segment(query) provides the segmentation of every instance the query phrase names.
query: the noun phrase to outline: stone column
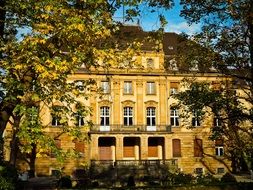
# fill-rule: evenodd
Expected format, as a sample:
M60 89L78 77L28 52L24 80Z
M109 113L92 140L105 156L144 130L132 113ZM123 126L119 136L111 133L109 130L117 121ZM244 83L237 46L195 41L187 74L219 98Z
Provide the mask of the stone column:
M138 137L136 137L135 142L135 148L134 146L135 154L135 160L140 160L140 142Z
M141 147L140 145L141 151L141 158L139 159L144 160L146 160L148 157L148 138L145 134L145 136L141 136Z
M165 159L171 159L172 157L172 141L170 136L165 136L165 145L164 143L165 149Z
M90 159L93 160L97 160L99 159L98 144L98 137L97 135L93 135L92 133L91 137L90 146Z
M163 159L163 153L164 155L163 150L163 146L164 146L163 142L164 142L162 138L159 138L158 149L158 159Z
M123 136L119 135L117 135L116 138L116 154L115 154L116 156L116 160L122 160L123 158Z

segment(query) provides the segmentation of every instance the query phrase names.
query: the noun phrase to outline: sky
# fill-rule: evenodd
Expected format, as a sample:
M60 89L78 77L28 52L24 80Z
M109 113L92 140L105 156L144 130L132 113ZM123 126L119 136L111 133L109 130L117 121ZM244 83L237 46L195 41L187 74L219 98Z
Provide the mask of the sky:
M148 12L145 6L143 9L144 11L141 12L141 16L137 19L139 19L140 26L146 31L150 31L155 30L159 28L158 14L160 13L164 15L168 23L166 27L165 26L165 31L168 32L182 33L183 32L190 35L195 33L196 32L200 31L200 24L195 24L189 25L185 19L181 17L180 16L180 11L183 7L179 4L179 0L175 0L175 5L172 9L168 10L163 10L159 9L159 10L153 13ZM122 9L116 13L116 17L122 17L123 13Z

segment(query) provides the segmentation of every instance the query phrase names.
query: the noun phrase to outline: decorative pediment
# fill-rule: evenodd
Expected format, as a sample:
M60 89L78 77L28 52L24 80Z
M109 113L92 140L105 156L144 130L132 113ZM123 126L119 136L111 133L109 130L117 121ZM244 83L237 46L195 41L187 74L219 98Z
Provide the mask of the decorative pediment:
M101 100L103 101L99 101L98 103L100 107L102 106L106 106L110 107L112 103L111 101L107 100Z
M125 107L134 107L135 102L130 100L126 100L121 102L124 108Z
M158 102L157 102L153 100L149 100L151 101L146 101L145 103L146 107L157 107L158 106Z

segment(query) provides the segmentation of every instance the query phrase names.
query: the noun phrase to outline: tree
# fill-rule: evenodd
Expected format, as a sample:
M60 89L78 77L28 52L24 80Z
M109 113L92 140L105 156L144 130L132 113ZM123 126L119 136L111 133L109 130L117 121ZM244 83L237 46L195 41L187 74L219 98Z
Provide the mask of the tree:
M36 148L46 146L55 149L53 141L54 137L50 140L44 141L48 136L43 131L43 127L41 124L40 111L42 105L50 107L54 101L59 101L64 105L60 112L66 114L71 118L75 111L72 105L77 104L76 97L88 98L89 95L81 92L78 85L74 82L70 84L67 81L68 76L75 72L81 66L87 70L92 67L102 66L106 68L112 66L125 57L131 57L129 55L134 53L133 49L140 45L134 43L124 51L118 54L118 44L114 43L110 40L116 33L120 24L113 20L113 13L123 5L127 7L127 20L139 14L139 8L142 2L151 7L161 7L170 8L171 4L171 0L163 1L125 1L105 0L101 1L81 0L19 0L15 1L9 0L2 0L0 10L1 58L1 76L0 85L4 92L1 95L0 120L1 118L0 135L1 139L8 122L12 125L13 134L11 144L11 157L10 164L15 165L18 152L30 153L29 160L31 168L33 169L36 156ZM78 129L67 126L67 118L61 118L62 128L63 133L79 136ZM18 40L16 34L21 28L26 30ZM88 88L95 83L91 80L84 83L84 88ZM82 109L88 110L83 105ZM44 145L43 142L50 142Z
M219 87L215 89L215 84L201 84L195 81L188 81L188 89L177 96L179 103L188 107L184 108L189 111L199 109L202 113L205 107L207 110L212 111L215 116L219 116L222 123L222 128L213 128L212 139L224 138L228 147L227 155L232 161L232 166L234 170L241 168L245 170L252 169L253 152L252 148L253 140L253 107L252 109L253 101L253 42L253 3L249 0L230 0L224 1L216 0L206 1L206 2L182 0L181 3L183 7L181 14L191 23L201 22L203 31L191 37L190 40L183 41L184 45L180 47L179 54L177 58L178 64L187 64L188 68L197 66L199 72L215 72L221 76Z

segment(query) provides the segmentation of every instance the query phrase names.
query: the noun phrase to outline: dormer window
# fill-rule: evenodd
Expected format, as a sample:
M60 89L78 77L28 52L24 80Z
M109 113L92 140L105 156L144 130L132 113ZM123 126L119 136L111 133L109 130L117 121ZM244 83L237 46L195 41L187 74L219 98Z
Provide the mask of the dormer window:
M179 70L178 69L177 63L175 59L171 59L169 62L169 69L175 71Z
M81 92L84 92L85 88L85 82L82 80L77 80L76 82L75 80L75 85L77 89Z
M191 66L190 71L198 71L199 70L198 65L199 64L198 61L195 60L191 62Z
M150 69L154 68L154 59L152 58L147 58L146 60L147 64L147 68L152 68Z

